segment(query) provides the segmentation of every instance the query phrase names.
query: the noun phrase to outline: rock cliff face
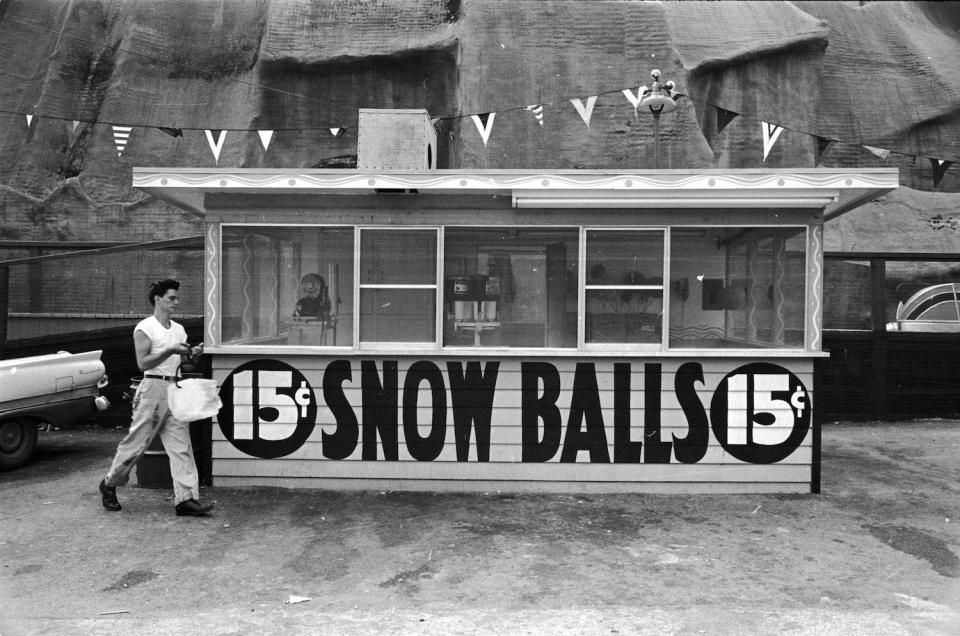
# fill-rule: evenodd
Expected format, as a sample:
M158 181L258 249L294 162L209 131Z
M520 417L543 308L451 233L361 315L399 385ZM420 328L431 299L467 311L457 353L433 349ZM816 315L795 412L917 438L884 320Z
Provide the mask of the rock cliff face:
M653 168L651 117L636 117L620 89L649 83L649 70L657 68L685 94L678 110L661 119L661 168L813 167L816 135L842 140L823 156L823 166L899 166L902 190L829 223L827 249L960 251L960 166L950 169L934 193L928 156L960 161L960 9L955 3L891 2L606 2L458 0L164 0L6 0L0 4L0 55L4 61L0 86L0 240L151 240L198 233L199 219L130 188L130 166L312 167L349 165L355 151L358 108L424 108L438 118L440 168ZM787 128L764 162L759 121L779 122ZM499 112L486 146L467 114ZM589 129L567 100L599 94ZM127 147L118 159L110 123L135 126ZM202 129L228 129L216 163ZM743 114L718 133L714 105ZM255 129L274 129L273 142L264 152ZM544 103L543 127L522 106ZM896 151L884 160L862 148L866 145ZM171 137L158 128L183 128L183 137ZM331 136L329 127L348 127L345 136Z

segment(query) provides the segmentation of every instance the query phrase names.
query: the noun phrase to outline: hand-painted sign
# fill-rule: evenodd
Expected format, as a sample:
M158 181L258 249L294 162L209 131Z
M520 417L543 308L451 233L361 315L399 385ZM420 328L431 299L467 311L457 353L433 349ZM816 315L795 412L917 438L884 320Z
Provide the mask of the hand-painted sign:
M310 436L316 423L317 405L307 379L296 369L282 362L273 360L257 360L237 367L221 386L220 393L223 406L218 416L220 427L226 437L240 450L255 457L272 458L286 456L298 449Z
M798 377L778 366L768 363L755 363L740 367L725 377L715 392L711 406L711 420L715 436L726 451L741 461L752 463L774 463L786 458L801 444L806 434L811 418L809 397Z
M401 373L397 360L331 360L322 370L322 395L315 394L305 375L290 365L276 360L254 360L235 368L222 384L220 396L224 406L217 418L224 436L240 451L258 458L285 457L300 448L313 433L319 408L323 408L322 454L325 459L399 460L401 446L414 461L436 461L446 445L451 418L457 462L468 462L472 448L478 462L490 462L491 436L519 429L520 462L577 462L588 456L590 463L696 464L704 458L713 440L734 459L753 464L776 463L793 454L805 441L811 422L811 400L799 377L782 367L768 362L746 364L725 375L706 401L704 367L698 362L684 362L672 373L673 391L665 391L662 363L613 362L599 371L595 362L576 362L572 374L562 374L551 361L521 361L518 386L498 386L500 361L415 361ZM500 410L515 421L493 423L499 392L519 392L518 408ZM682 418L683 435L672 420L669 432L661 419L665 398L676 404L671 413ZM633 421L642 412L642 427ZM642 395L642 405L632 403Z

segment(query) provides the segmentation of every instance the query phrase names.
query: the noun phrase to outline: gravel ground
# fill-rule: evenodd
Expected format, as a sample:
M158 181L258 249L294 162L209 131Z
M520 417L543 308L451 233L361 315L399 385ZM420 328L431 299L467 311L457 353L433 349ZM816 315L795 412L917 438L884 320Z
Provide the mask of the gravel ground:
M217 511L209 518L176 518L170 491L133 487L119 489L123 512L103 511L96 487L124 430L91 426L42 433L36 462L15 472L0 474L0 634L313 634L317 633L784 634L960 634L960 421L915 421L824 425L822 494L717 496L452 494L207 488L203 497L217 501Z

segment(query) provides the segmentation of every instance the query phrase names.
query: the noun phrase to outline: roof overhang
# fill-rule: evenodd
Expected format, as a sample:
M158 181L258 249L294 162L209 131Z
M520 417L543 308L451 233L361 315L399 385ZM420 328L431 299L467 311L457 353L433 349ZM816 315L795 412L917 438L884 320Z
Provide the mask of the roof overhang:
M423 194L511 196L516 208L812 208L824 210L825 218L835 217L898 187L899 175L897 168L833 169L651 170L623 171L587 170L545 171L533 170L486 170L372 171L345 169L233 169L133 168L133 186L185 209L206 212L206 195L224 193L330 195L370 195L380 192L413 192Z

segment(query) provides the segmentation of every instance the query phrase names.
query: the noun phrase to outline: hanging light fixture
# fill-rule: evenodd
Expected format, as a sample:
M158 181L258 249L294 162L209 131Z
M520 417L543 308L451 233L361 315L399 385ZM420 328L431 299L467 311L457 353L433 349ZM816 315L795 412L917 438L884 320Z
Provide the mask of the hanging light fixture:
M655 167L659 169L659 118L661 114L672 112L678 108L674 96L675 82L668 81L661 85L660 81L661 73L657 68L650 72L652 82L650 87L644 87L638 105L638 109L647 109L654 116L654 145Z

